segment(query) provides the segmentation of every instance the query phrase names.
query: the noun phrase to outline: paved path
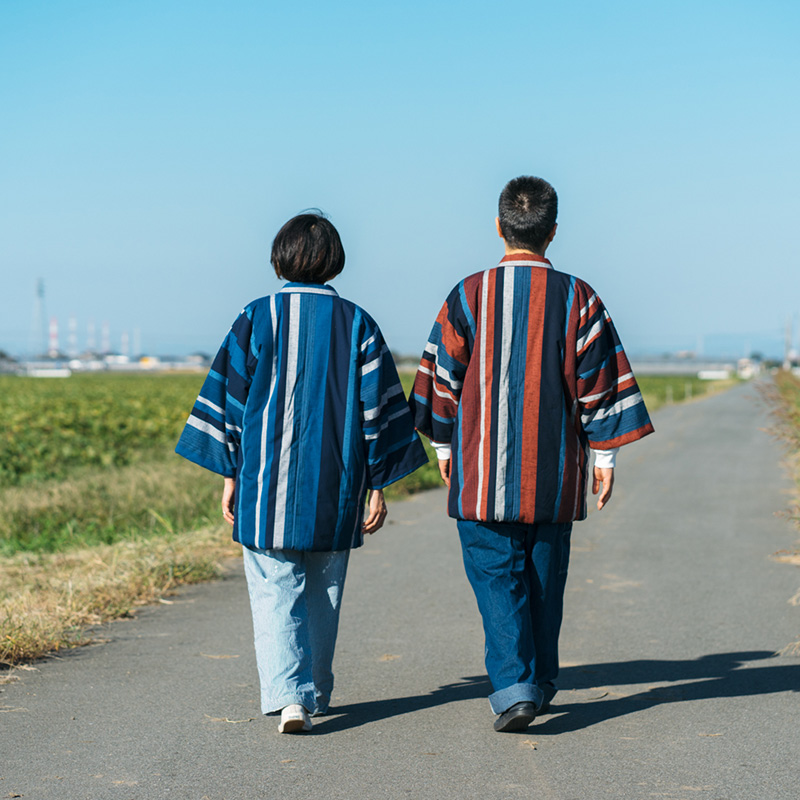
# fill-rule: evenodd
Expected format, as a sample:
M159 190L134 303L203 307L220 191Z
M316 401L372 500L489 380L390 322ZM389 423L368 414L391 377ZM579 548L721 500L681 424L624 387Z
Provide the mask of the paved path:
M800 797L800 658L773 654L800 636L800 571L770 559L770 554L795 544L796 532L774 513L787 505L790 484L779 463L781 452L761 429L767 422L750 386L711 399L666 409L656 415L657 434L622 451L614 499L607 510L576 526L562 645L562 688L551 715L539 718L525 734L494 734L482 662L482 635L476 608L462 571L454 523L444 516L442 491L431 492L390 508L392 523L351 560L336 663L335 712L306 736L280 736L273 717L260 717L245 586L240 576L182 592L171 605L154 608L102 630L109 642L38 664L38 672L20 672L21 681L0 687L0 724L0 796L34 800L324 798L467 798L769 800Z

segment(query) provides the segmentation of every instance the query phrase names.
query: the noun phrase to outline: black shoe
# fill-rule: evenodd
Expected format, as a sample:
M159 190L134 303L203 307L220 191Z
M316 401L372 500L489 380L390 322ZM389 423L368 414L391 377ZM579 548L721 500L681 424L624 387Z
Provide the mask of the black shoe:
M510 707L509 709L502 713L494 723L494 730L500 732L512 732L525 730L536 716L536 709L534 703L530 702L519 702Z

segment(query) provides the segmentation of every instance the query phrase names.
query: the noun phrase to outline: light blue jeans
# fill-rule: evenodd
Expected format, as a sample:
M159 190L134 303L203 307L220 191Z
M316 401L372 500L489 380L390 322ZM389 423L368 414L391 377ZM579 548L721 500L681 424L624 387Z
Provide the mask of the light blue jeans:
M275 712L290 704L300 703L311 713L327 712L333 687L332 664L338 627L340 608L350 550L330 552L304 552L288 550L264 550L243 548L244 562L253 619L255 649L261 687L261 707L264 714Z

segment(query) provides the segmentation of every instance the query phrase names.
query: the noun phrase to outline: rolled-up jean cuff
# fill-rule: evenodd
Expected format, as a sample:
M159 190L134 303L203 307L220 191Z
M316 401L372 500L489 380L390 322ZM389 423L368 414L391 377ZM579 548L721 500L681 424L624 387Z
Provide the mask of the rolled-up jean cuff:
M522 702L533 702L538 709L543 704L544 698L542 690L538 687L532 684L516 684L495 692L488 697L493 713L497 714L501 714L517 703Z

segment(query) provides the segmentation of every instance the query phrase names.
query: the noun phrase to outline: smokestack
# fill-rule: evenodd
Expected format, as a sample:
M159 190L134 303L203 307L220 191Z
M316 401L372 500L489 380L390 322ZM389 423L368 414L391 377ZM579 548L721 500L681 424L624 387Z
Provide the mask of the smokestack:
M68 348L67 353L70 358L74 358L78 355L77 338L77 321L74 315L69 317L68 324Z
M30 334L29 348L31 357L42 357L46 354L48 338L47 331L47 324L45 314L45 292L43 279L39 278L36 283L35 298L32 326Z
M49 327L49 337L48 356L51 358L57 358L59 354L58 323L56 317L51 317Z
M94 321L90 319L87 324L87 351L92 353L96 352L96 338L95 325Z

